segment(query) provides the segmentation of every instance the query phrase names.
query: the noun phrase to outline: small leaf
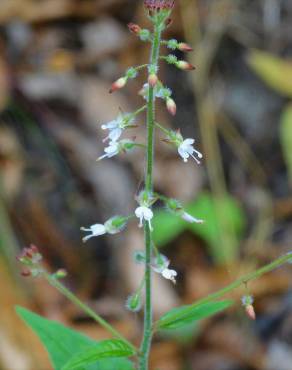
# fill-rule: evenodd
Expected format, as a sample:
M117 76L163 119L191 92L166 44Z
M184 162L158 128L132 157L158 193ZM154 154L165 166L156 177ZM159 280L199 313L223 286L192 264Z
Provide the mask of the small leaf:
M292 149L291 151L292 145L292 104L290 104L284 111L281 118L280 133L281 144L284 157L286 163L289 176L289 181L291 186L292 184Z
M91 346L96 346L99 342L95 341L84 335L64 326L57 322L48 320L22 307L16 306L16 312L37 335L40 339L48 352L52 363L55 370L60 370L76 353L81 352L87 349ZM133 366L131 362L125 359L118 359L106 359L99 361L94 365L82 366L77 370L133 370Z
M86 366L95 363L99 360L104 358L113 357L129 357L135 354L132 348L130 347L124 342L120 340L112 339L114 340L107 340L99 342L97 345L90 347L74 356L68 361L66 365L62 367L62 370L72 370L80 368L80 366Z
M250 51L248 58L248 64L253 70L265 83L276 91L280 94L285 96L292 97L292 61L285 60L266 52L261 51L257 50Z
M223 301L215 302L211 302L199 305L191 305L179 307L171 310L161 317L156 324L158 329L176 329L184 326L187 324L200 320L204 319L217 313L227 308L233 304L233 300L225 300Z

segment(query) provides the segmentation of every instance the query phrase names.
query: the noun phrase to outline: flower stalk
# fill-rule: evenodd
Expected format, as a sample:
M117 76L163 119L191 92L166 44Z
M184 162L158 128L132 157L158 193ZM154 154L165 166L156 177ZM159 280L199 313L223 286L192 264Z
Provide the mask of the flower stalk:
M146 222L144 228L145 250L145 296L144 319L144 325L143 338L140 351L141 352L139 364L139 370L148 370L148 360L150 351L152 335L153 312L152 311L152 272L151 268L152 248L152 244L150 224ZM148 90L147 113L147 158L145 180L145 191L149 194L153 194L153 173L154 151L155 121L155 99L154 86L150 85ZM158 65L160 47L161 37L161 24L154 24L154 29L150 61L150 65L157 67Z

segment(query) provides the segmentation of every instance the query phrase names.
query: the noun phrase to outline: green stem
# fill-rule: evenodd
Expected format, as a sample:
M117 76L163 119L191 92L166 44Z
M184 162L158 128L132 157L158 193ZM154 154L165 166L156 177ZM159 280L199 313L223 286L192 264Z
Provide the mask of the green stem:
M148 65L149 64L145 64L135 67L136 70L140 70L147 67Z
M168 130L161 125L157 122L155 122L155 125L163 132L168 136L169 136L169 130Z
M151 263L152 249L151 230L147 221L144 228L145 240L145 260L145 297L144 320L143 338L140 351L141 352L139 364L139 370L148 370L148 360L150 351L152 335L152 324L153 320L152 305L152 284ZM155 96L153 87L149 86L147 109L147 160L145 180L145 190L151 195L153 191L153 172L154 150L155 119ZM151 54L150 65L156 66L158 65L160 45L161 31L161 27L158 25L154 25L154 30Z
M211 294L206 297L199 300L193 303L190 307L196 307L200 305L205 304L220 298L241 286L246 284L251 281L259 278L263 275L270 272L283 265L289 262L292 263L292 252L280 257L274 261L262 267L255 271L249 273L236 280L227 286L214 293Z
M134 113L131 115L135 117L136 116L143 112L143 111L147 109L147 105L145 105L143 106L134 112Z
M137 353L137 348L125 338L108 323L89 307L80 300L69 290L53 276L46 272L44 272L43 275L46 280L55 288L74 304L87 314L115 337L123 341Z

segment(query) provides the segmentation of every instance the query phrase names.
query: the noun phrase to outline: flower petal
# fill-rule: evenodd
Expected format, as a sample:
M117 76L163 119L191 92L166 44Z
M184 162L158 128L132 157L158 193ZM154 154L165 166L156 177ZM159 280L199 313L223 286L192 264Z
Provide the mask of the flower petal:
M104 225L102 224L95 224L90 227L92 232L93 237L94 236L97 236L102 235L106 233L106 229Z
M110 133L108 137L109 137L109 138L112 142L116 142L120 137L122 133L122 129L120 128L117 128L113 129Z

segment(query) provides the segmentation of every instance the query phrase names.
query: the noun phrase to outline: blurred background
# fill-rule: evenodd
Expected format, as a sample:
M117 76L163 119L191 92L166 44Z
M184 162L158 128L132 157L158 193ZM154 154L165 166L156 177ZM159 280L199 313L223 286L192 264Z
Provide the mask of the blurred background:
M144 27L149 26L141 0L2 0L0 6L0 354L0 370L50 370L49 361L37 338L20 321L14 313L14 304L23 305L51 319L56 319L94 338L104 338L107 334L45 282L40 279L22 278L15 257L24 246L34 243L41 249L48 270L53 271L61 267L69 272L65 284L130 339L139 342L141 331L141 315L126 312L125 298L137 288L143 270L132 262L134 252L143 248L143 236L134 219L123 234L91 239L86 245L82 245L80 227L102 222L115 214L128 214L136 207L135 196L142 186L144 163L141 150L97 163L95 159L103 153L101 125L115 118L120 111L129 112L142 105L144 101L137 94L146 79L142 72L120 92L108 95L110 84L124 73L128 66L142 64L148 60L149 47L127 31L127 22L134 22ZM170 117L163 104L159 103L158 120L170 128L181 130L184 137L195 137L198 147L205 155L201 167L194 162L183 163L174 148L161 141L159 133L156 141L155 190L168 196L180 199L192 215L205 220L205 225L189 225L156 208L154 240L179 274L176 286L155 275L154 310L156 317L176 305L189 303L224 286L244 274L291 250L292 222L292 2L288 0L178 0L173 15L173 23L164 36L186 41L194 47L194 53L175 55L196 65L196 71L187 73L161 63L160 76L173 91L178 107L177 117ZM292 370L292 311L291 269L287 265L238 290L231 295L238 303L232 310L196 325L155 338L151 360L152 370ZM250 322L241 306L240 297L248 292L254 296L258 321ZM142 115L140 127L128 133L141 141L146 137Z

